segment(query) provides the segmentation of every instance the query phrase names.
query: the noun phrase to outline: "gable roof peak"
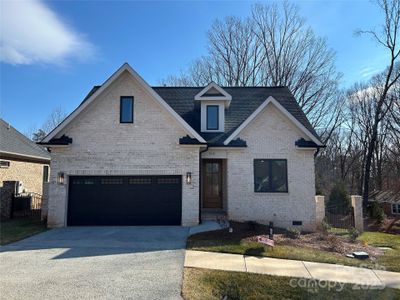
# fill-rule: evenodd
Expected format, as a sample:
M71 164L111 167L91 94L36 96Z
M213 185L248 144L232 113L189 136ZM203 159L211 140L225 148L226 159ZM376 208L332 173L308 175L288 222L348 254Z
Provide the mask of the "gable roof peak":
M201 142L205 142L205 140L175 111L170 107L141 76L126 62L122 66L115 71L99 88L94 90L83 102L54 129L41 141L47 143L65 128L66 124L67 125L88 106L92 102L120 76L125 71L129 73L146 91L152 97L170 114L185 131Z
M233 97L220 86L214 82L212 81L198 93L195 95L194 99L198 101L207 100L205 101L214 100L219 100L226 101L226 107L229 107L230 103ZM212 94L208 92L213 91Z

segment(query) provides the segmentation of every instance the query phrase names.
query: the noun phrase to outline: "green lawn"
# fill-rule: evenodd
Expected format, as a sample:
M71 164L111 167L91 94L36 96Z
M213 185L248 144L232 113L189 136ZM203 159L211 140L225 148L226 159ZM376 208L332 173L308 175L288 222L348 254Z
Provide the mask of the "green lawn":
M5 245L28 237L47 230L45 223L38 218L27 217L25 218L18 218L10 220L2 221L0 224L0 245Z
M213 231L215 232L202 233L189 237L187 244L187 249L204 251L241 254L261 256L318 262L340 264L354 266L360 266L360 263L367 267L374 268L380 267L370 261L362 261L345 257L337 253L314 249L303 247L299 247L284 245L276 245L273 248L259 243L246 240L247 235L242 232L235 232L231 234L226 230ZM381 233L373 233L365 232L358 238L372 246L389 246L394 249L386 251L384 255L378 259L378 264L384 266L386 270L400 272L400 236Z
M378 258L378 264L386 267L386 270L400 272L400 235L396 235L377 232L364 232L359 238L359 240L363 241L368 244L372 246L376 246L389 247L394 250L389 250L385 251L385 255Z
M322 300L337 299L343 300L350 299L400 299L400 290L391 289L387 288L383 290L377 289L357 289L357 287L350 284L342 285L337 284L329 288L325 285L319 285L317 281L308 281L305 279L291 278L248 273L185 268L184 273L182 292L184 299L189 300L202 299L225 299L233 300L240 299L324 299ZM306 283L317 283L308 288Z

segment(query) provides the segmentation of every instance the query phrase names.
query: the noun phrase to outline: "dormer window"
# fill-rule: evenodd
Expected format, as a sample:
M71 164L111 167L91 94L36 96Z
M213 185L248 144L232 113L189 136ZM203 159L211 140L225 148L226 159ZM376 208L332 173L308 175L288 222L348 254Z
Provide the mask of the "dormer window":
M207 127L206 125L207 130L218 130L219 128L219 106L217 105L207 105L206 117Z
M223 88L212 82L198 93L195 97L195 101L201 101L200 105L201 109L201 132L224 132L225 118L225 111L229 106L232 98Z

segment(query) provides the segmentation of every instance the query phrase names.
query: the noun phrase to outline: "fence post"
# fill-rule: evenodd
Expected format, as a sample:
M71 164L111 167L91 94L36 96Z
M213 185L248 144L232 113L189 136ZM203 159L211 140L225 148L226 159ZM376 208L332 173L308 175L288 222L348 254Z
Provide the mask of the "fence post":
M363 210L362 201L362 197L357 195L352 195L351 198L351 203L353 208L354 214L354 219L355 227L359 232L363 232L364 230Z
M320 195L316 195L318 196L315 196L316 210L316 227L319 228L321 227L322 222L325 217L325 205L324 196Z

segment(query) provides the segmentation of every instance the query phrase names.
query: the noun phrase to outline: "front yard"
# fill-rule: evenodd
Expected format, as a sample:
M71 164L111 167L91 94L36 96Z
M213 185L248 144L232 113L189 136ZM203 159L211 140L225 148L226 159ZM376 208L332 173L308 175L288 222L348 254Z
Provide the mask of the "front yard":
M40 218L36 217L26 217L24 218L18 218L9 220L1 221L0 226L0 245L8 244L28 237L39 233L47 230L46 226L44 221L40 220Z
M203 299L229 299L231 300L242 299L339 299L343 300L350 299L400 299L400 290L387 288L383 290L377 289L367 289L349 284L333 284L328 286L323 282L313 281L296 278L272 276L248 273L220 271L201 269L185 268L184 272L182 292L184 299L190 300Z
M279 232L274 236L275 242L275 247L270 247L257 242L255 237L258 235L265 235L267 231L266 226L258 225L254 228L250 228L247 224L233 222L231 225L233 228L233 233L229 233L228 229L221 230L196 234L188 238L187 249L194 250L216 252L230 253L290 259L347 265L352 266L363 266L371 268L383 268L389 271L400 272L400 236L389 234L373 232L365 232L354 242L349 241L348 235L342 232L332 233L327 234L315 233L302 234L298 239L287 238L283 231ZM346 257L345 254L356 250L362 250L370 253L371 258L366 260L360 260ZM382 250L377 247L387 247L391 250Z

